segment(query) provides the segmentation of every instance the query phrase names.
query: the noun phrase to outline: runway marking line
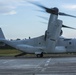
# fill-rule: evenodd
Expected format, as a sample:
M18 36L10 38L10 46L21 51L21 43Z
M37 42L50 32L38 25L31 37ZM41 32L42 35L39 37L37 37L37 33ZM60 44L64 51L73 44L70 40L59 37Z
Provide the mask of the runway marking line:
M38 69L41 69L42 71L43 68L44 67L40 66L44 64L45 67L45 64L43 63L46 63L46 60L44 60L35 67L38 68L34 71L38 71ZM47 62L51 61L49 60L49 58Z
M41 69L42 72L46 70L51 60L51 58L49 58L46 62L42 70Z

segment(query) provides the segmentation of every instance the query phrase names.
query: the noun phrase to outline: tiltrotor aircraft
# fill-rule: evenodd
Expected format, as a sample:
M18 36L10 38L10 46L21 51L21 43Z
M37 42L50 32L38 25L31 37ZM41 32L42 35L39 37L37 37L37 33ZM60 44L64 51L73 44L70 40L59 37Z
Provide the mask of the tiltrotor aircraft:
M23 53L19 55L22 55L27 53L31 54L30 53L36 54L37 57L43 57L43 54L46 53L61 53L72 52L76 52L76 45L75 47L76 43L76 40L72 39L60 38L61 28L64 27L70 28L72 27L65 26L63 25L61 20L58 19L58 15L67 16L73 17L76 18L76 16L69 15L61 12L59 12L59 9L55 7L53 8L48 8L44 6L39 4L34 4L42 8L43 10L44 8L46 12L50 14L50 16L47 29L45 33L46 34L35 38L23 40L18 40L12 41L6 40L1 29L0 30L0 41L13 47L23 52Z

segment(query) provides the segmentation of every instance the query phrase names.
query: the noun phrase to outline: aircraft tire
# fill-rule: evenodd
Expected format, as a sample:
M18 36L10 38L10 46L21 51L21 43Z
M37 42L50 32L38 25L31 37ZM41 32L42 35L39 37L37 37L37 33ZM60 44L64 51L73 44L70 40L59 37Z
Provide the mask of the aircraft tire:
M38 58L43 57L43 53L39 54L36 55Z

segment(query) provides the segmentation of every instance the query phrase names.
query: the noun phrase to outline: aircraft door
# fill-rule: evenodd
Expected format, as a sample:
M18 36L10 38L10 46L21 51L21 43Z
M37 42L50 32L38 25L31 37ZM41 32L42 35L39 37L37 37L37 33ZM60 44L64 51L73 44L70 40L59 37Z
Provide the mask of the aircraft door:
M75 44L75 43L72 39L68 39L66 42L66 46L65 47L68 53L69 52L74 52Z

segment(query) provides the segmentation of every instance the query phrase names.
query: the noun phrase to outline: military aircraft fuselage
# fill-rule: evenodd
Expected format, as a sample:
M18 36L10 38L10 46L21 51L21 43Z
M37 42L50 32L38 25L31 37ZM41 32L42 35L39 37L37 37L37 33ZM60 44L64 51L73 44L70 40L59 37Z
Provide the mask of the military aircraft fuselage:
M26 40L14 40L14 41L11 41L11 43L13 44L15 48L27 53L31 53L30 47L32 46L32 47L36 47L37 48L37 47L41 47L41 48L43 47L43 48L45 48L43 51L44 52L46 53L47 50L45 50L46 49L45 47L46 47L46 40L44 39L44 35L42 36L31 39L26 39ZM68 53L68 52L76 52L76 39L68 39L68 38L62 38L61 36L58 40L56 44L56 47L58 47L58 50L57 49L54 52L51 52L51 53ZM26 48L25 48L27 44L27 47L29 48L28 51L26 51ZM10 41L9 44L10 44ZM36 52L34 51L34 52ZM22 48L23 47L23 48ZM21 48L21 49L20 48ZM33 49L34 50L34 49ZM32 53L33 53L33 52Z

